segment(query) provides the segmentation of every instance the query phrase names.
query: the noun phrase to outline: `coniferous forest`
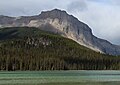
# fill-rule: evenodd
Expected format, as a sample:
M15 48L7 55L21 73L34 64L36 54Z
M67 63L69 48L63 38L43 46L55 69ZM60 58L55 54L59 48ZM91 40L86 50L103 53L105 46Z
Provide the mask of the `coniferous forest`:
M120 70L120 56L115 56L104 54L99 53L80 45L74 41L63 37L57 34L55 34L48 32L42 31L37 28L21 27L15 27L13 28L1 28L0 31L0 70L13 71L19 70L23 71L28 70L32 71L33 70L77 70Z

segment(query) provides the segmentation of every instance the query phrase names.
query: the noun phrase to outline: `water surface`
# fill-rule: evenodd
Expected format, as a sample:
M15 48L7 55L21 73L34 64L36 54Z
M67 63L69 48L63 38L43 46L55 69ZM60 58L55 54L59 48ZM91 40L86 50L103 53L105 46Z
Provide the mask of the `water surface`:
M83 71L19 71L11 72L13 71L9 72L1 71L0 74L0 85L120 85L120 71L87 71L81 70Z

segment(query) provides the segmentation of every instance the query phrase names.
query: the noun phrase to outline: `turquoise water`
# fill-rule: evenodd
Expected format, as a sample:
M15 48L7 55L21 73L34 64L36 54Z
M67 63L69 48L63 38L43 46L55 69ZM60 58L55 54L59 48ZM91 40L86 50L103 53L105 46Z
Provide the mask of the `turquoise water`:
M20 85L18 84L23 85L120 85L120 71L21 71L9 72L1 71L0 74L0 85Z

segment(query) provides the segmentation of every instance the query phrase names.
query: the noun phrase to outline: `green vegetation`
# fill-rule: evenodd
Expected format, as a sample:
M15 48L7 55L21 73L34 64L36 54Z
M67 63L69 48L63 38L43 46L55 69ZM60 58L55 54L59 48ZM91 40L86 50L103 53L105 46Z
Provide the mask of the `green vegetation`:
M3 84L6 85L119 85L120 82L94 82L84 83L80 83L72 82L74 83L69 82L71 83L67 82L69 83L49 83L35 84L17 84L19 83L15 84Z
M120 70L120 57L118 56L112 56L98 53L87 48L78 44L70 39L64 38L62 36L55 34L47 32L42 31L36 28L20 27L15 27L13 28L8 28L0 29L0 70L14 71L15 70Z

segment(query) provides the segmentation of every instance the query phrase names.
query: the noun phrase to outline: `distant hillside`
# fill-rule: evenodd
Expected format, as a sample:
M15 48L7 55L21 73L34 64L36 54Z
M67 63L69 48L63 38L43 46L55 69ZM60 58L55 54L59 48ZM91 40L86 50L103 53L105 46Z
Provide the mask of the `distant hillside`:
M33 16L24 16L16 17L4 16L0 16L0 28L9 27L26 27L24 26L31 27L36 27L42 30L51 32L55 33L60 34L60 35L73 40L82 45L96 51L97 52L99 52L112 55L120 55L120 46L116 45L113 44L106 40L98 38L97 37L93 35L91 28L86 24L80 21L76 18L74 16L70 15L65 11L57 9L56 9L49 11L45 11L41 12L41 14Z
M0 29L0 70L105 70L116 69L116 70L120 69L120 57L115 56L111 56L98 53L92 50L80 45L74 41L60 36L60 35L55 34L43 31L40 30L36 28L21 27L15 28L16 27L12 28L8 28Z

